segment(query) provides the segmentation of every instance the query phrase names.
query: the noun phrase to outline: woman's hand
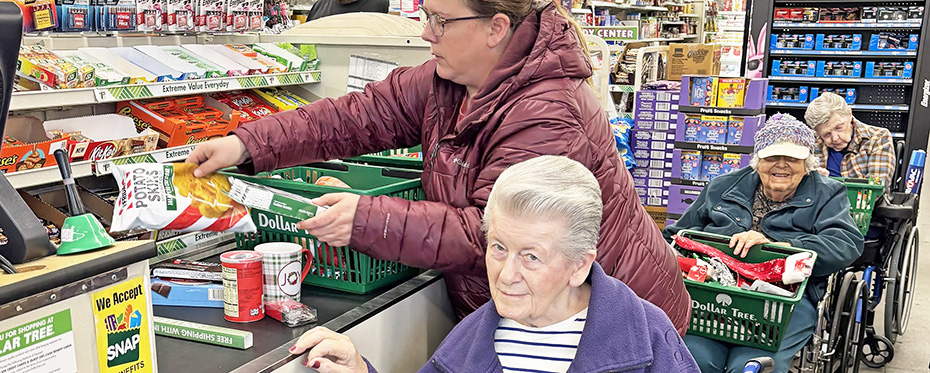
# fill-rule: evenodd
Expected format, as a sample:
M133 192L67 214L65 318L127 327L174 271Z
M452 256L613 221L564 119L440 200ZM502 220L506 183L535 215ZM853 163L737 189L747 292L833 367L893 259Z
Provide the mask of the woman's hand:
M292 354L301 354L308 350L308 358L303 364L307 366L313 368L322 373L368 373L368 368L367 364L358 352L349 338L344 335L334 332L321 326L312 329L303 334L289 351Z
M829 177L830 175L829 171L826 169L821 167L816 170L822 175L826 177Z
M735 248L733 254L745 258L751 247L763 243L770 243L771 241L765 237L761 232L750 230L745 232L739 233L732 236L729 243L729 248Z
M235 135L230 135L225 137L208 141L197 145L186 160L186 162L200 165L194 172L194 177L201 177L215 172L220 169L238 165L248 160L251 156L246 148L244 143Z
M355 214L360 196L352 193L335 193L324 195L311 201L317 206L329 206L329 208L316 216L298 223L297 228L306 230L311 235L332 246L343 246L348 245L351 239Z

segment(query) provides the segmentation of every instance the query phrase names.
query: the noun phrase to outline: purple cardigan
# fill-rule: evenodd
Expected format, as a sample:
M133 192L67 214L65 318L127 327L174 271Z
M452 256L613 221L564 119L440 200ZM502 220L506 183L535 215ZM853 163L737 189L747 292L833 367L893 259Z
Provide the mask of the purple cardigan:
M699 372L697 365L667 316L661 309L638 297L621 281L607 275L595 261L589 278L592 288L587 319L575 358L567 372ZM464 372L502 372L502 367L494 349L493 336L500 320L492 299L463 320L448 334L430 360L419 372L459 373ZM369 372L375 372L374 368L369 364Z

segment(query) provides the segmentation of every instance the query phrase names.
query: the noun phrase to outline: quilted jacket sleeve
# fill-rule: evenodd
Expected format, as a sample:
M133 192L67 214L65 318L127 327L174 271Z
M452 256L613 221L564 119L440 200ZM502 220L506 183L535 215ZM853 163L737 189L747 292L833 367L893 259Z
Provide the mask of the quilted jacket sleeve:
M318 161L349 157L393 148L408 147L420 144L423 119L426 104L435 70L435 64L431 62L415 67L396 68L385 80L368 84L363 92L356 92L334 99L323 99L297 109L272 115L243 126L233 132L241 139L252 156L251 163L244 167L250 171L263 171Z
M354 249L377 258L403 262L412 266L480 275L485 275L486 271L484 260L485 240L481 227L483 211L495 179L509 166L542 155L564 155L587 165L591 164L591 146L582 130L578 116L568 106L528 99L515 104L491 136L481 171L471 196L475 205L463 208L456 208L444 203L425 201L409 201L387 196L369 197L363 196L359 202L354 222L351 245Z

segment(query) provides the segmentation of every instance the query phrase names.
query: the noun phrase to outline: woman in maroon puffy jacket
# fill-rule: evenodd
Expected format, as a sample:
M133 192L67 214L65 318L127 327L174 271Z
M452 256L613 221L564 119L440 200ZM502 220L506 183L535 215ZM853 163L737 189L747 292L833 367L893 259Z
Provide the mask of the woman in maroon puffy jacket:
M348 245L361 253L418 267L443 271L452 303L461 318L489 300L484 254L485 240L481 230L482 211L496 177L510 165L541 155L563 155L583 163L598 179L603 191L604 211L597 260L607 273L627 283L638 295L663 309L681 334L686 330L691 308L673 253L640 203L627 172L621 162L604 112L586 79L593 74L576 26L557 3L535 0L425 0L422 8L428 21L421 37L430 43L433 59L419 66L395 69L384 81L369 84L364 91L333 99L324 99L298 109L273 115L240 127L231 136L199 145L187 160L201 165L195 173L201 175L235 164L249 172L260 171L423 144L424 165L422 180L426 200L414 202L392 197L375 197L341 193L322 196L318 202L332 208L298 226L331 245Z

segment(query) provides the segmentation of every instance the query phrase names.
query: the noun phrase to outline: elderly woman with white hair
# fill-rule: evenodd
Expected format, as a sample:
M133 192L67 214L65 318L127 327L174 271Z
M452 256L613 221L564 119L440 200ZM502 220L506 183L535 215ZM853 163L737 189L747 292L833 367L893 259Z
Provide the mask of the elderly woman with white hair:
M818 136L818 154L824 167L818 170L826 176L863 178L876 177L887 186L891 184L895 168L895 153L891 134L888 129L867 125L853 117L851 109L842 97L833 93L825 93L811 102L805 113L805 120Z
M542 156L510 166L500 175L490 194L483 218L483 226L488 242L485 258L492 299L461 321L443 341L422 372L695 372L698 368L669 319L661 309L638 297L623 282L607 275L595 260L603 209L601 190L596 178L582 164L561 156ZM290 350L293 354L309 354L305 364L322 372L375 372L374 368L362 357L348 338L319 326L305 333Z
M663 230L667 239L682 229L686 229L731 236L730 245L734 255L745 256L753 246L764 243L778 243L811 250L818 254L806 292L793 311L793 315L782 339L780 350L774 353L750 347L736 345L698 336L686 335L683 339L703 372L741 372L747 361L755 357L770 356L775 360L775 372L787 372L793 357L804 345L812 334L816 321L815 305L824 295L827 277L832 273L844 269L862 254L863 237L850 216L850 206L844 185L817 172L818 161L814 154L815 134L804 124L788 114L776 114L770 118L754 137L755 145L751 166L713 179L677 222Z

